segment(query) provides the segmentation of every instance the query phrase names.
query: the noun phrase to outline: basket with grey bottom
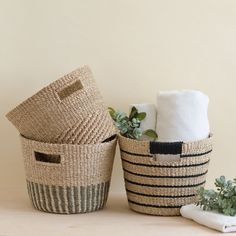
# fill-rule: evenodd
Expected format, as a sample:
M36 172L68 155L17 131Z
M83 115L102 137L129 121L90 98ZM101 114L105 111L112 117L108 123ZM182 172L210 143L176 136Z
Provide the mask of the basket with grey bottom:
M35 208L46 212L67 214L91 212L103 208L107 201L115 151L117 141L115 135L112 140L104 143L84 145L68 144L52 144L35 141L25 138L21 135L21 139L26 175L27 185L29 196Z
M212 149L212 140L211 136L206 139L194 142L187 142L189 143L179 142L167 143L143 141L139 141L119 136L119 142L127 196L130 208L135 211L148 214L155 215L170 216L179 215L181 206L196 202L196 192L199 187L204 186Z

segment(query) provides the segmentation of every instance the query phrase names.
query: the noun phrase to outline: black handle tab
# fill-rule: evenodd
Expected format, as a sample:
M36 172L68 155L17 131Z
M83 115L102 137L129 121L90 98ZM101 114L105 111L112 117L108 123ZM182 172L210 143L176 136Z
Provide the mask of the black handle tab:
M183 142L150 142L150 153L153 154L170 154L174 155L181 154L182 152L182 146Z

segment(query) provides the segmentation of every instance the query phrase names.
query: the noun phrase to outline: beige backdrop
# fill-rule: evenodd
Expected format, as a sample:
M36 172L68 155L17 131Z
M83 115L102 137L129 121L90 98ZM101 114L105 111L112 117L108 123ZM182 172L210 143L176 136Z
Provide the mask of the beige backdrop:
M235 147L236 133L236 95L235 91L236 81L236 0L230 0L99 0L38 0L4 1L0 0L0 147L0 186L25 186L23 165L17 130L5 119L4 115L17 104L57 78L84 64L90 64L98 84L108 105L127 111L129 103L150 102L155 102L157 90L174 89L199 89L210 96L210 108L209 113L211 128L215 138L214 149L208 177L208 186L212 185L214 178L222 174L228 177L235 177L236 163ZM120 191L124 190L119 154L117 154L113 174L112 191Z

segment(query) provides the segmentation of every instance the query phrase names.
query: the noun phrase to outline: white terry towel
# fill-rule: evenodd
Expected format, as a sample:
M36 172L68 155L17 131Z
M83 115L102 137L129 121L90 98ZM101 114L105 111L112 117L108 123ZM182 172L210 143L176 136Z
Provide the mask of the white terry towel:
M130 107L130 111L134 105L137 109L139 113L141 112L145 112L146 114L146 115L145 119L141 121L141 123L140 127L142 130L143 131L150 129L155 130L156 128L156 108L154 104L148 103L144 103L140 104L131 104Z
M158 141L168 142L181 141L194 141L206 138L209 136L210 129L209 128L208 113L208 106L209 100L207 96L200 91L190 90L182 90L180 91L167 91L159 93L157 99L157 120L156 131L158 135Z
M217 230L223 232L235 232L236 230L236 216L228 216L214 212L207 211L203 211L200 207L193 205L195 204L189 204L191 205L182 206L180 212L183 217L188 218L195 221L196 222L203 225Z

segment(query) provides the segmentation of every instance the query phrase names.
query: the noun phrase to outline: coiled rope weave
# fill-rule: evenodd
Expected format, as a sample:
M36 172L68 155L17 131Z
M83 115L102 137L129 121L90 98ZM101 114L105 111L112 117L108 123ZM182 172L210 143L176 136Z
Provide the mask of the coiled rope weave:
M102 208L105 204L107 199L115 151L117 140L115 127L93 78L92 72L88 66L84 66L66 75L47 86L34 95L23 102L7 114L7 118L13 123L20 133L26 174L27 186L29 195L34 207L45 212L70 214L75 213L83 213L97 210Z
M111 118L104 103L101 95L94 80L92 72L88 66L83 66L57 80L44 88L23 102L7 114L7 118L11 121L21 134L27 138L43 142L52 143L90 144L98 143L103 141L115 134L115 129Z

